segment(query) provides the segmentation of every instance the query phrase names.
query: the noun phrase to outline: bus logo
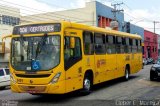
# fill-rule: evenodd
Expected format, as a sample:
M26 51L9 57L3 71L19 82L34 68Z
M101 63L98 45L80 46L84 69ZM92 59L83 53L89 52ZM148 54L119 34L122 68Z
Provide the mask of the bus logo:
M33 82L31 79L30 81L31 85Z

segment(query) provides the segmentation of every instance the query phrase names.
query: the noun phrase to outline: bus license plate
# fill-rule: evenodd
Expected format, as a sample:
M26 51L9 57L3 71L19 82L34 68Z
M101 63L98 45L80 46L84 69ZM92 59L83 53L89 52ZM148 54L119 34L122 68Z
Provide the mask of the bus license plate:
M39 93L37 91L33 90L29 90L28 93Z
M158 73L158 76L160 76L160 73Z

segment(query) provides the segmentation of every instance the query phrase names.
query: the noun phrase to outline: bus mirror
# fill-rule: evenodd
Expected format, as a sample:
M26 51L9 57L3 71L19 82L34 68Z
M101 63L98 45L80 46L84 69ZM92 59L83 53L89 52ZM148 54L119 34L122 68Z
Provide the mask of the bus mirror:
M72 37L70 39L70 48L75 48L75 39L76 38Z
M0 44L0 53L5 53L5 44L4 39L12 37L12 35L5 35L7 36L2 36L2 42Z

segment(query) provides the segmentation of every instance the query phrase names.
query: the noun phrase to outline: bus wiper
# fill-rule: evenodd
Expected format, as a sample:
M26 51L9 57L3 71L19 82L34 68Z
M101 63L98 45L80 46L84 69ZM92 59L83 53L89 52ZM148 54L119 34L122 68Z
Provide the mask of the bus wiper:
M36 60L38 55L41 53L43 46L45 46L47 37L48 37L48 34L45 33L41 40L41 41L38 42L36 52L35 60Z
M25 60L24 59L23 53L23 49L22 49L24 46L24 42L23 35L20 35L20 45L21 57L21 61Z
M24 46L24 42L23 35L20 35L20 43L22 47Z

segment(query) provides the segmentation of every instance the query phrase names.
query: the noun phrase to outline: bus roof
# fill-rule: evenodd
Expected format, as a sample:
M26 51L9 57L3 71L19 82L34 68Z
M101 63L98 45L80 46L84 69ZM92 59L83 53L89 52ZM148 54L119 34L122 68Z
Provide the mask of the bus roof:
M142 37L141 36L136 34L132 34L124 32L113 30L111 30L103 28L92 26L87 25L79 23L77 23L66 21L60 21L58 22L51 21L47 22L37 22L28 24L18 25L16 26L24 26L28 25L41 24L47 24L56 23L60 23L65 27L63 28L68 28L81 29L87 31L93 31L99 33L97 32L102 33L107 33L109 35L113 35L124 36L128 36L128 37L141 39Z
M65 27L70 27L78 29L82 29L88 31L93 31L99 33L97 32L106 33L109 35L113 35L124 36L128 36L128 37L141 39L142 37L141 36L136 34L132 34L124 32L113 30L111 30L103 28L92 26L87 25L83 24L76 23L63 21L62 23L68 26Z

